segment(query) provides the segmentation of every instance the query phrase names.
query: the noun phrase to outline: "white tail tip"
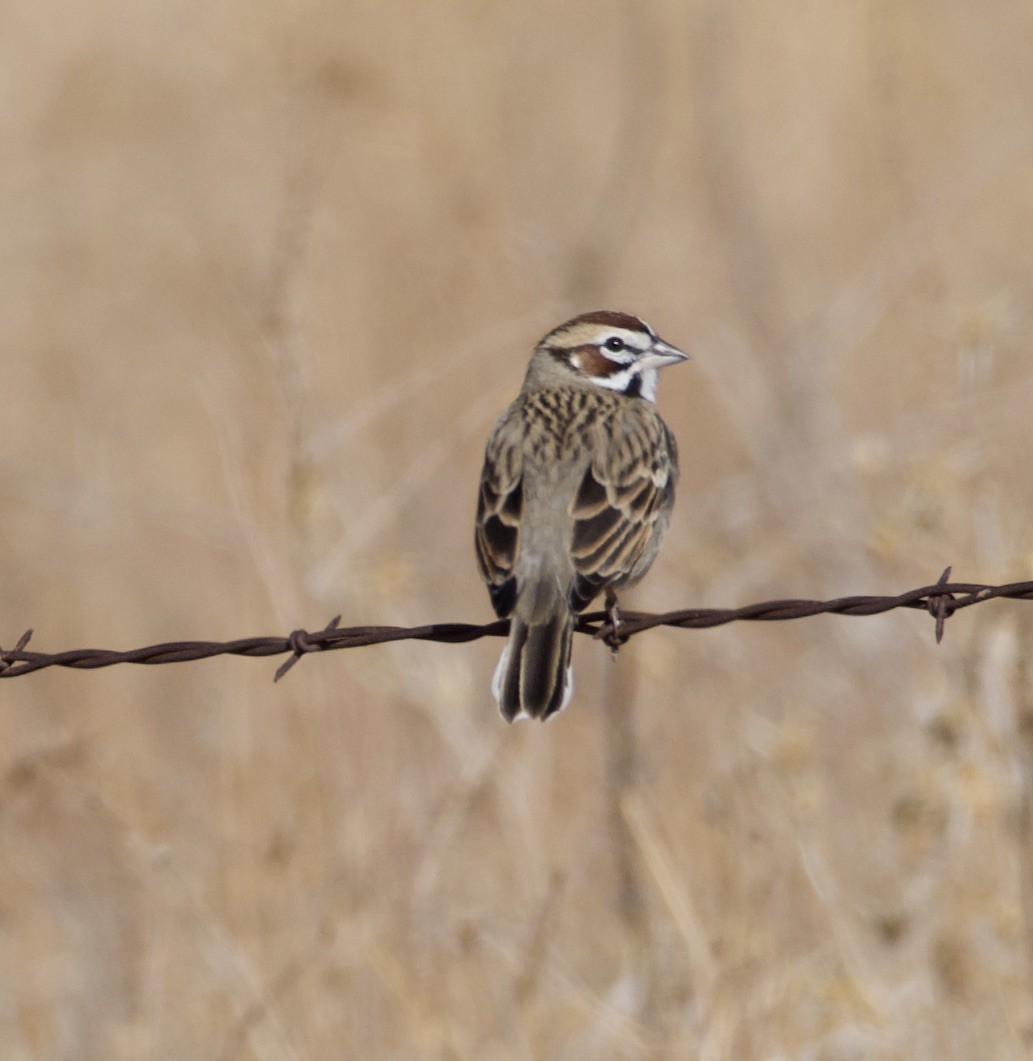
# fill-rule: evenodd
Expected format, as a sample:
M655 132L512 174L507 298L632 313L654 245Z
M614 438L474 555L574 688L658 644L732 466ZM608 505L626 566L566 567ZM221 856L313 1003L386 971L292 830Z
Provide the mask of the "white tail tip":
M502 685L508 664L509 654L509 646L507 643L501 654L492 677L491 686L491 693L497 703L501 703ZM562 702L553 714L557 714L569 705L573 696L574 689L573 672L573 665L567 667L565 678ZM521 708L511 721L520 721L531 717Z

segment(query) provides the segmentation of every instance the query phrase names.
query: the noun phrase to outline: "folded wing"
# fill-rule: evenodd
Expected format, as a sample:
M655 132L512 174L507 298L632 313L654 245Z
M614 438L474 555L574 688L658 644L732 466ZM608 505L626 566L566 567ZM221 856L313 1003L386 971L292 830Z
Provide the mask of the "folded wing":
M576 576L569 596L572 610L581 611L607 586L637 581L645 573L654 558L670 512L676 480L673 437L658 418L654 428L623 433L589 465L569 508L573 519L571 551Z
M482 473L475 528L476 552L481 572L486 582L493 607L500 619L511 615L515 603L517 586L514 571L519 550L520 522L523 510L523 466L518 423L503 420L489 439Z

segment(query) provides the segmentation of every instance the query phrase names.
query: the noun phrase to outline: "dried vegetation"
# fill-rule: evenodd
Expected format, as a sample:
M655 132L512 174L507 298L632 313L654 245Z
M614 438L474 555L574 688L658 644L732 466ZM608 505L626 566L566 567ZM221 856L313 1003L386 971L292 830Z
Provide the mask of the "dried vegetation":
M517 387L530 342L566 314L607 305L639 312L696 358L665 378L660 404L682 443L683 485L668 547L634 602L645 608L733 605L772 596L891 592L934 580L949 562L961 580L1020 580L1033 569L1033 63L1033 8L1023 0L837 4L690 1L501 4L45 2L15 1L1 16L0 313L4 406L0 427L3 644L32 624L39 649L275 633L343 613L347 623L487 618L470 545L474 479L490 422ZM486 692L497 646L395 645L307 660L275 688L267 665L232 658L170 668L43 674L3 684L0 714L0 1055L51 1058L1023 1058L1033 1047L1033 611L1001 602L955 617L938 649L927 617L907 614L641 636L613 667L602 647L580 643L576 705L549 726L503 727Z

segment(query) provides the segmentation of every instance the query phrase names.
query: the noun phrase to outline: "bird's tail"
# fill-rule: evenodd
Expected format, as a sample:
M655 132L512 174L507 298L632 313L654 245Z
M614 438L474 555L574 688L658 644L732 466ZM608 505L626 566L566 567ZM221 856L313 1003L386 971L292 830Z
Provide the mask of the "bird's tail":
M512 616L509 640L499 660L492 682L492 692L498 702L502 716L509 722L523 718L535 718L544 720L567 705L573 692L573 675L570 661L575 617L565 609L539 623L529 624L516 616Z

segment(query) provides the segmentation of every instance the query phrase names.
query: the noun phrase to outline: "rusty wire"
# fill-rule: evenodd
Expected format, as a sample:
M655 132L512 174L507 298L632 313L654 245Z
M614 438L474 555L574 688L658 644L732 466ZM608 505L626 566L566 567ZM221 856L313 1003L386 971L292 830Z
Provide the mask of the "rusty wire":
M339 615L320 631L294 630L290 635L247 638L228 642L186 641L157 644L123 652L100 649L79 649L50 654L26 649L33 630L24 633L12 650L0 650L0 678L12 678L55 666L79 669L92 669L125 663L146 664L177 663L223 655L262 657L291 653L274 674L277 681L305 654L406 640L419 640L455 644L508 634L509 620L500 620L486 624L443 623L407 628L391 626L340 627ZM947 568L936 583L892 596L849 596L826 601L793 599L767 601L732 609L689 609L658 614L621 611L616 627L607 612L599 611L580 615L575 630L601 640L615 648L643 631L662 626L686 629L710 628L737 621L782 621L824 614L870 616L901 608L923 610L934 616L936 642L941 640L946 620L957 611L991 599L1033 600L1033 580L993 586L949 581L951 568Z

